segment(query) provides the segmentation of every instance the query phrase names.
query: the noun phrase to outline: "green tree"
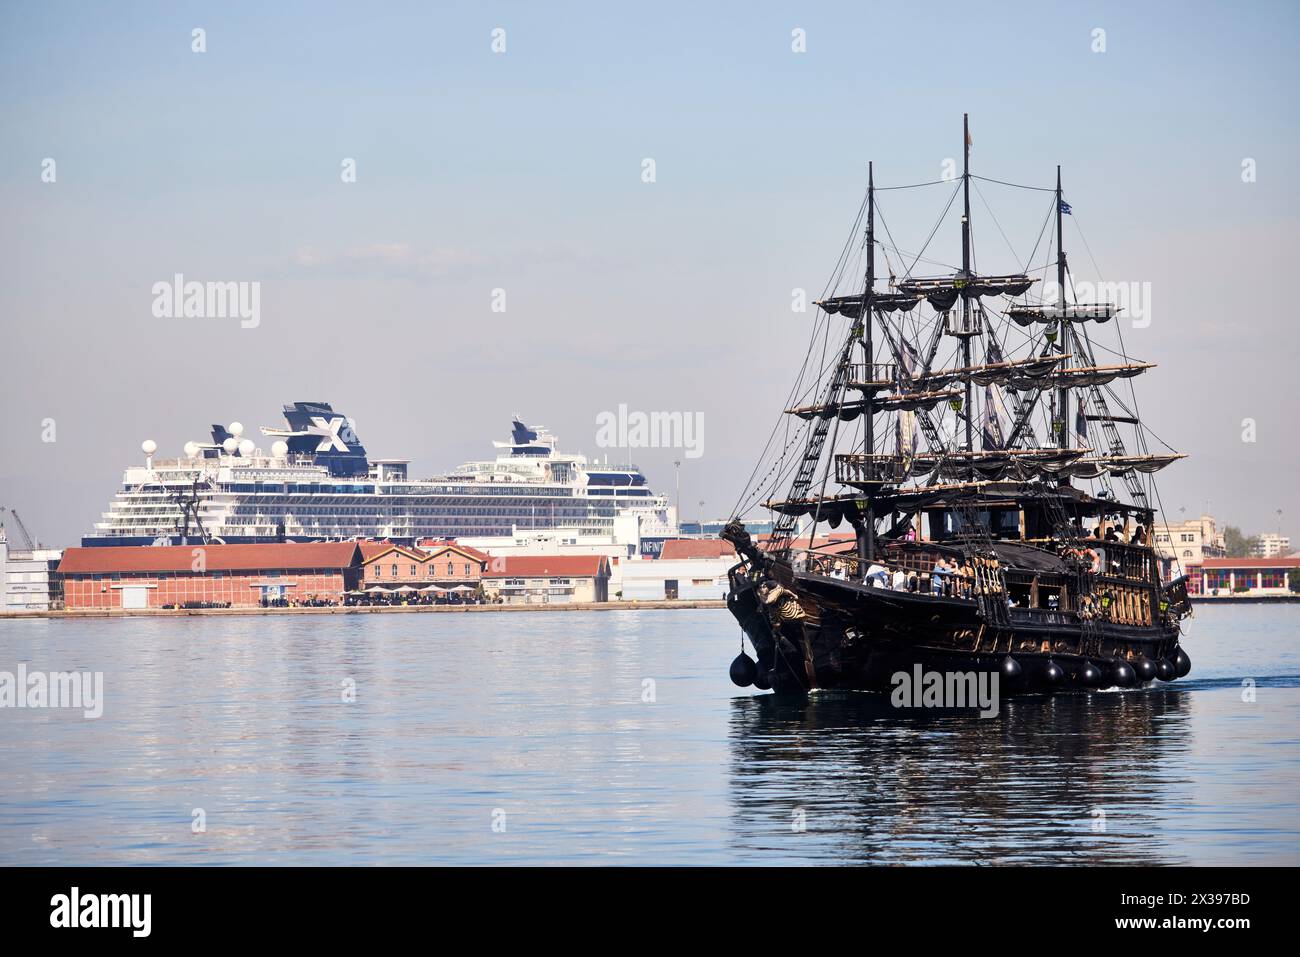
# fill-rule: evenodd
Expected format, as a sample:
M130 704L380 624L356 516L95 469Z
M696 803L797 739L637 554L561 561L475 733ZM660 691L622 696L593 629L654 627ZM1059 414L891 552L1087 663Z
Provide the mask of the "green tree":
M1249 557L1259 540L1257 536L1245 537L1240 529L1234 526L1225 526L1223 535L1227 556L1233 558Z

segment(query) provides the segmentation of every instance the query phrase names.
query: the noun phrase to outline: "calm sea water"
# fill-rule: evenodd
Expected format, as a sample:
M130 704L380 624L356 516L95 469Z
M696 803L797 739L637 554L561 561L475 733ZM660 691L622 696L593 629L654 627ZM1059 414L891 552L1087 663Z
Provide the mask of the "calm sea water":
M1300 607L1199 608L1185 640L1196 669L1190 678L1159 689L1009 700L997 718L899 718L871 694L819 693L794 703L735 689L726 678L740 635L727 612L703 610L534 614L320 616L0 622L0 669L103 671L105 712L97 721L67 710L0 710L0 864L530 864L1103 863L1300 864ZM193 833L195 809L202 809L207 831Z

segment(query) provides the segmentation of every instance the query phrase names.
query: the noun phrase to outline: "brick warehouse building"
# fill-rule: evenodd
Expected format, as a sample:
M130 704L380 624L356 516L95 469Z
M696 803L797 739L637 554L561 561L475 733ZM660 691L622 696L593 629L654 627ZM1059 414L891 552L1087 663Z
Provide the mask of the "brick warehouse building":
M477 591L484 570L491 558L488 554L452 541L422 542L420 547L397 545L387 542L361 542L362 588L407 586L419 590L455 588L464 591Z
M264 600L340 599L344 592L358 588L361 571L360 548L354 542L68 548L57 570L63 581L65 607L69 609L160 608L167 605L182 606L189 602L226 603L233 607L260 606Z

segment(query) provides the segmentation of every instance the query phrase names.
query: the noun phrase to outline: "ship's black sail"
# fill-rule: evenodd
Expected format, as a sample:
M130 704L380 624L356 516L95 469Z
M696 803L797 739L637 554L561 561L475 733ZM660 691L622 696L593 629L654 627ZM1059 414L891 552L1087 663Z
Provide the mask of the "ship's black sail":
M1077 302L1063 244L1065 204L1058 166L1056 188L1020 187L1051 201L1032 254L1015 269L985 273L976 268L970 202L979 179L970 172L970 136L966 129L962 168L944 213L960 198L961 261L947 275L915 276L945 216L917 252L903 254L884 222L871 164L867 195L852 233L865 239L855 256L852 237L817 312L818 336L839 344L829 353L811 348L774 439L775 459L740 502L722 537L733 543L742 559L731 571L730 607L754 647L756 661L743 652L731 669L736 682L799 692L817 687L888 690L895 675L920 666L929 671L994 673L1009 692L1129 686L1186 675L1191 663L1178 643L1180 621L1190 610L1180 569L1163 569L1153 547L1158 501L1153 474L1183 456L1172 450L1152 450L1138 412L1131 381L1154 366L1096 338L1099 329L1118 329L1116 304ZM773 534L753 541L742 522L758 509L774 516ZM876 271L879 252L890 269L884 289Z

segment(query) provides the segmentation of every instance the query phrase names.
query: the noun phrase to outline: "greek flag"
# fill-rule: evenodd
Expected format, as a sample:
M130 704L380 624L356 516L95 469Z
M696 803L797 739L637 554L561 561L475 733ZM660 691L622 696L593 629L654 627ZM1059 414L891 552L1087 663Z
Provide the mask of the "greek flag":
M1073 213L1070 205L1062 199L1059 204L1059 210L1061 214L1070 215Z

